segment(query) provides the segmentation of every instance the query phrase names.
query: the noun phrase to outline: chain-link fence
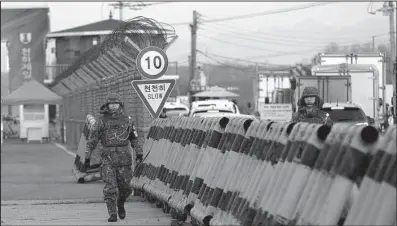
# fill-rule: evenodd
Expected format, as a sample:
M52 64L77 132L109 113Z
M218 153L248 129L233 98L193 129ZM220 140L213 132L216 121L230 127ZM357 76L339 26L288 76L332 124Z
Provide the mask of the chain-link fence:
M166 50L173 42L177 38L174 28L169 25L144 17L137 17L125 22L125 25L113 31L101 44L94 46L86 52L79 58L72 65L56 78L51 89L63 97L63 105L61 111L61 117L64 124L67 147L77 148L78 146L86 115L90 114L96 117L99 117L99 107L104 103L106 95L110 92L115 92L121 95L125 104L126 113L134 119L138 134L142 139L152 120L150 115L133 88L131 84L132 81L141 79L141 76L137 70L135 61L139 51L149 46L154 46Z

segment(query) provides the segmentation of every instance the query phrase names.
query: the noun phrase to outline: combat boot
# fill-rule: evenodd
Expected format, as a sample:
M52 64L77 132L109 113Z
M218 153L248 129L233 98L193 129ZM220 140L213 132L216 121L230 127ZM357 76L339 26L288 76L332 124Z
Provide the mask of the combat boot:
M117 214L110 214L112 215L108 218L108 222L117 222Z
M110 216L108 220L108 222L117 222L117 216L116 203L114 199L114 201L111 199L106 199L105 201L108 211L108 212Z
M122 200L118 200L117 206L118 210L118 215L120 219L125 219L126 215L126 212L124 207L125 201L124 199L120 199Z

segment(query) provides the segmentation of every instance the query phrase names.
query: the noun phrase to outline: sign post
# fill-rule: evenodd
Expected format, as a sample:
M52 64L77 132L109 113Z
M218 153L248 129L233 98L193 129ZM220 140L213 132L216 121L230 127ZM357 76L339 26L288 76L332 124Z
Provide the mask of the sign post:
M136 65L139 72L143 76L149 80L136 80L131 82L133 87L153 118L157 118L160 114L163 108L165 103L173 89L175 85L175 79L160 79L166 72L168 68L168 58L164 51L157 47L151 46L143 49L139 53L136 60Z
M141 51L139 53L136 60L136 65L138 70L143 77L150 79L157 79L161 77L165 74L168 69L168 58L166 54L165 54L163 50L157 47L150 46L145 48Z
M133 87L153 118L157 118L160 114L165 103L173 89L175 84L175 80L171 79L161 79L157 80L136 80L131 82Z

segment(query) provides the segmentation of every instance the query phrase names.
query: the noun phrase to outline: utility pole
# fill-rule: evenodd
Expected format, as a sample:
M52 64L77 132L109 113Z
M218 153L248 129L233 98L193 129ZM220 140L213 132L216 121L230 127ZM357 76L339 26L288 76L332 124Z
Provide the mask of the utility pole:
M396 61L396 42L394 34L396 33L395 30L394 11L394 6L393 1L389 1L389 15L390 35L390 45L391 51L390 70L393 87L393 102L395 103L392 103L394 107L394 119L396 119L397 113L396 87L396 75L394 69L394 64Z
M137 11L137 10L141 10L143 8L147 6L154 5L152 4L146 4L142 2L127 2L119 1L116 3L112 3L108 5L112 6L114 9L118 9L119 13L119 20L123 21L123 12L124 8L126 8Z
M191 82L194 78L196 72L197 62L197 57L196 59L197 53L197 30L198 20L197 11L194 10L193 13L193 22L194 23L190 24L191 32L191 55L190 70L189 89L189 96L188 94L189 102L189 103L191 107L192 97L192 87Z

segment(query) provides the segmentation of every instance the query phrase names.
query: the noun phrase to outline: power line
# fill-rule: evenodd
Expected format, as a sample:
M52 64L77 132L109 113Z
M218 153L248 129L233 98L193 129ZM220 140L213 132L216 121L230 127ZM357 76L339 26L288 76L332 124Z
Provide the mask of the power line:
M257 31L241 28L236 28L236 26L230 27L226 25L210 24L211 25L206 25L204 26L204 30L207 28L219 30L223 30L226 32L234 33L239 35L243 35L250 36L250 35L246 33L251 33L256 37L263 37L270 38L266 36L274 37L278 39L289 40L301 40L297 37L295 36L296 32L290 32L290 30L289 29L290 34L286 35L280 35L273 31L271 33L269 32ZM339 33L338 36L333 38L335 40L337 39L344 40L353 38L352 35L357 36L357 33L355 33L351 35L345 35L341 36ZM301 38L305 40L312 39L318 39L318 37L317 37L311 33L309 37L303 37ZM390 34L385 32L385 33L375 35L377 36L382 36ZM322 38L325 38L329 39L329 35L326 35L326 37L323 34ZM368 35L368 37L372 37L372 35ZM212 26L216 27L214 28L210 27ZM240 31L242 32L237 32L236 30ZM313 43L312 40L311 43Z
M254 13L244 15L228 17L225 18L213 19L204 20L201 22L206 23L213 23L218 22L235 20L251 18L261 16L278 14L283 13L311 8L325 5L335 3L337 2L322 2L320 3L314 3L303 6L296 6L283 9L281 9L269 11Z
M204 51L198 50L197 51L197 52L203 55L211 55L216 57L223 58L225 59L238 61L250 63L257 64L269 65L280 66L275 64L270 64L259 62L247 60L235 58L228 57L215 54L210 54L202 52Z
M214 19L201 20L201 23L213 23L227 21L237 20L250 18L262 16L271 15L282 13L286 13L288 12L306 9L320 6L335 3L339 3L337 2L323 2L319 3L314 3L303 6L299 6L291 7L283 9L269 11L254 13L236 16L226 17L222 18ZM175 23L170 23L172 26L187 25L191 23L192 22L179 22Z
M312 42L314 41L309 42L305 42L301 41L298 38L297 40L279 39L264 37L255 38L252 36L242 34L235 32L230 32L231 34L226 35L229 37L233 37L242 40L250 40L262 43L272 44L289 45L294 45L292 46L298 45L313 46L317 46L321 45L323 46L329 43L330 42L335 42L336 40L327 41L325 40L322 42ZM368 36L358 37L356 37L360 39L367 38L372 38L373 34L372 36ZM353 44L356 42L352 41L347 41L343 44ZM376 37L380 37L382 35L375 35ZM383 36L384 36L388 34L383 34Z

